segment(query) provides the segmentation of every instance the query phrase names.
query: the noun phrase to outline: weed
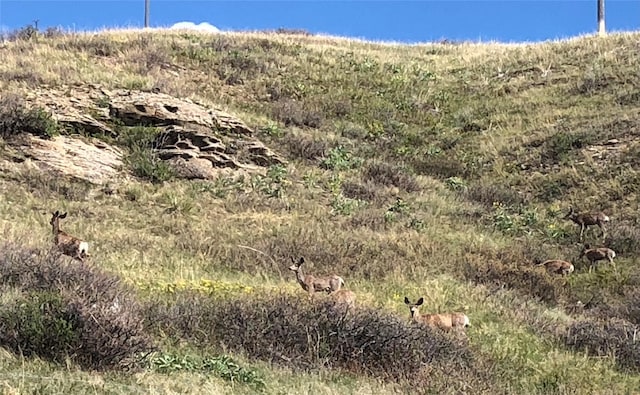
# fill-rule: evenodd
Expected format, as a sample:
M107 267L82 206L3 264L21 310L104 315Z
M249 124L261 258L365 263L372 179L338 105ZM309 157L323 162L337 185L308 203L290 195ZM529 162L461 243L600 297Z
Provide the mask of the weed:
M338 171L351 169L360 166L362 163L362 159L355 157L341 145L330 150L324 160L322 161L321 166L324 168Z

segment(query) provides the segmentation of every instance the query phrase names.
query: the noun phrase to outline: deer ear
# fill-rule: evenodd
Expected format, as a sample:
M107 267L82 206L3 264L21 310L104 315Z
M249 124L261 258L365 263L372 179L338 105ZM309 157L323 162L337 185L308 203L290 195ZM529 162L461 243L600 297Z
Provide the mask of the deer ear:
M304 257L300 257L298 264L299 265L301 265L305 262Z
M295 264L295 259L291 256L290 255L291 262Z
M67 214L67 212L64 213L60 215L59 214L59 218L63 219L66 218Z
M419 299L416 304L418 306L422 305L424 301L423 297L419 298Z
M409 298L405 296L404 301L405 304L409 305L410 303L409 299L407 299Z

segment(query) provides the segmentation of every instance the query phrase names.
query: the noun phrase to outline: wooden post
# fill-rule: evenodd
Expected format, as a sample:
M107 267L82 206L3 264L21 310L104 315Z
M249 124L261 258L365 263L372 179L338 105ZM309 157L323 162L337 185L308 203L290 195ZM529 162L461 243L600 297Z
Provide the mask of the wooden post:
M601 36L605 36L606 34L605 26L604 11L604 0L597 0L597 7L598 29L598 35Z
M144 27L147 28L149 27L149 18L150 4L150 0L145 0L145 4L144 21Z

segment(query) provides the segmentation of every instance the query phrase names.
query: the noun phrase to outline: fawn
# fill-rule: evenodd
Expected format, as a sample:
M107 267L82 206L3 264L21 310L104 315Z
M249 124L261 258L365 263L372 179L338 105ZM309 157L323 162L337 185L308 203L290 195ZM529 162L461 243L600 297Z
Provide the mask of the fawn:
M547 271L550 273L560 274L564 276L572 273L575 269L573 264L569 262L561 260L547 260L536 264L537 266L544 265Z
M592 268L595 263L601 260L608 260L612 264L614 264L613 258L617 257L615 251L607 247L591 248L589 244L585 244L580 254L579 259L581 259L586 256L590 263Z

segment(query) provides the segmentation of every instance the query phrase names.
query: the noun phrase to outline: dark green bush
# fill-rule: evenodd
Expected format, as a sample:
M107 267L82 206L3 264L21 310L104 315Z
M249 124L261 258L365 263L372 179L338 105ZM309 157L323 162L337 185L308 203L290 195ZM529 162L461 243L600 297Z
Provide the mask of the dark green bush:
M48 112L41 108L37 107L28 108L22 98L16 95L11 94L0 97L0 137L5 139L27 133L42 137L51 137L59 133L59 129L58 125Z
M123 285L117 277L102 272L94 266L83 264L65 257L53 249L49 252L23 249L13 243L4 243L0 248L0 283L20 290L28 295L25 303L0 309L4 318L0 336L3 344L14 350L27 348L31 354L58 361L68 356L82 367L98 370L129 367L145 353L153 349L150 338L144 331L140 306L134 297L133 291ZM46 326L47 333L38 332ZM25 319L30 325L24 326Z
M0 312L0 343L15 353L27 356L37 355L43 358L63 363L65 357L77 347L78 339L78 320L69 310L67 305L59 294L54 292L32 292L11 304L3 306Z
M128 150L125 161L136 177L156 183L160 183L171 179L176 175L170 164L160 158L154 150L160 143L157 139L162 138L162 136L157 128L151 127L138 126L138 127L125 128L121 131L117 143Z

